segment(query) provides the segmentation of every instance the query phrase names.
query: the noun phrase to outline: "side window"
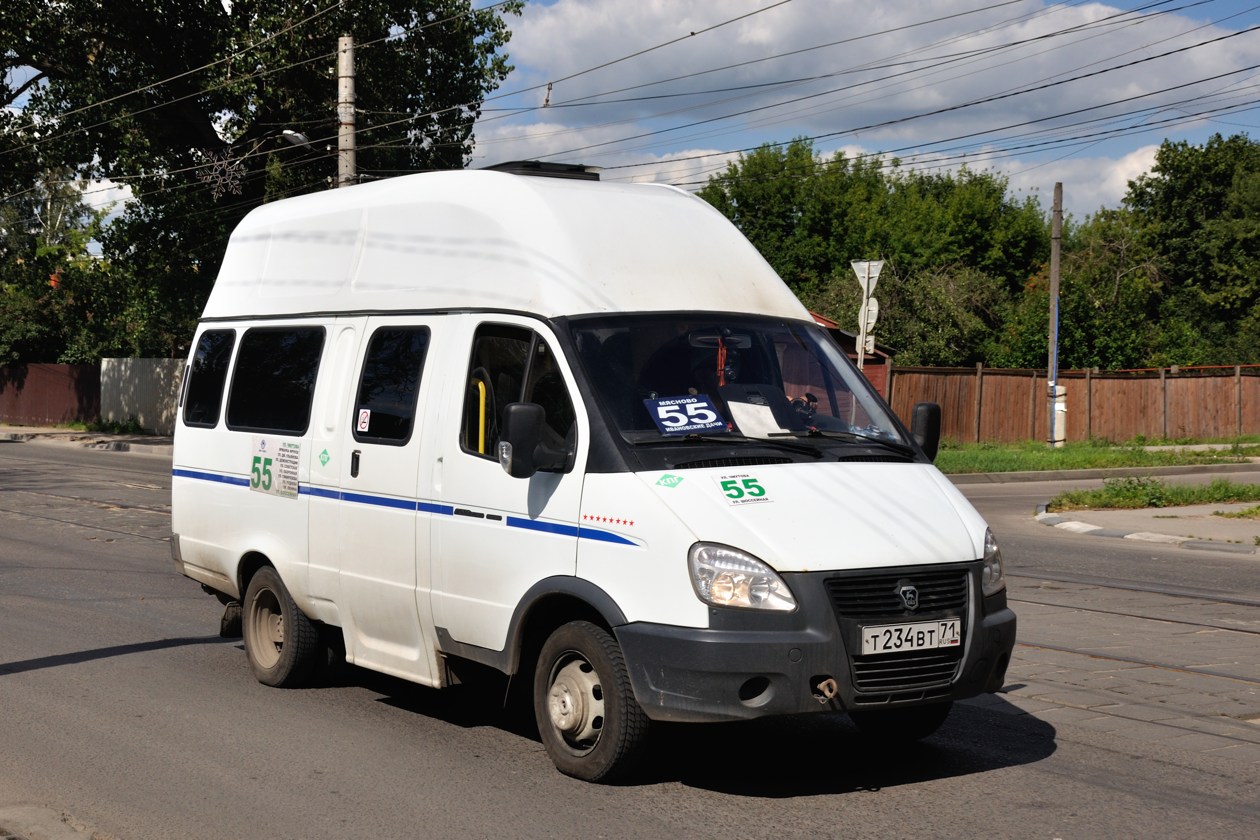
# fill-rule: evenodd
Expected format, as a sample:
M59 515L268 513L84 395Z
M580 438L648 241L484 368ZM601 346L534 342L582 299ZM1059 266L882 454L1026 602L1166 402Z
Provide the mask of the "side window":
M429 329L421 327L382 327L373 333L366 355L352 419L355 440L401 446L408 441L412 432L421 373L429 340Z
M508 403L526 401L539 403L544 409L548 428L556 445L562 445L574 426L574 408L552 353L544 341L529 329L501 325L483 325L474 338L466 388L460 445L466 452L494 458L499 438L503 409Z
M227 424L230 429L298 435L304 434L309 424L311 406L325 334L323 327L250 328L242 337L230 391L227 412Z
M575 419L574 408L564 381L553 354L540 337L534 346L523 400L540 404L544 409L547 430L550 434L552 446L563 447L573 430Z
M229 364L235 339L235 330L211 330L203 333L198 342L192 362L187 372L186 396L183 416L186 426L213 427L218 423Z

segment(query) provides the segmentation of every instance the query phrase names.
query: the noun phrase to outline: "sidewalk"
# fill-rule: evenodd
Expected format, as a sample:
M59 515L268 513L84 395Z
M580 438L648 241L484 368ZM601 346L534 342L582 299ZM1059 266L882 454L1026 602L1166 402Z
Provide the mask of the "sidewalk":
M1257 503L1236 503L1128 510L1086 510L1048 513L1042 504L1035 518L1044 525L1092 536L1177 545L1188 548L1222 551L1243 554L1260 554L1260 519L1238 519L1216 516L1216 512L1232 512L1255 507Z
M102 433L43 427L0 425L0 441L13 441L72 446L138 454L170 457L173 450L173 442L170 436L118 434Z

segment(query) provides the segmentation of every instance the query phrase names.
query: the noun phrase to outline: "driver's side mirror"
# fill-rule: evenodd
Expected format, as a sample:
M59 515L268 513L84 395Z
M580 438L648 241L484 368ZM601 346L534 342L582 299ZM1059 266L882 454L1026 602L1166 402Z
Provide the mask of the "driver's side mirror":
M923 402L915 405L912 412L911 427L912 436L929 460L934 461L939 448L941 425L941 410L939 404L928 402Z
M508 474L515 478L528 478L538 471L552 471L564 469L568 462L568 453L543 442L543 435L546 421L544 409L536 403L518 403L509 403L504 409L502 429L497 454L500 464Z

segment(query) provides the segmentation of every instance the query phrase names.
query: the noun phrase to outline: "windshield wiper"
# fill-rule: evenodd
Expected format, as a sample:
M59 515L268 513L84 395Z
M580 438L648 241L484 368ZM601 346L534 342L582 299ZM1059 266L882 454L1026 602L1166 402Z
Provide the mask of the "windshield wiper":
M819 448L809 444L768 438L757 438L731 433L712 435L694 433L683 436L661 437L629 441L635 446L648 446L675 445L688 442L758 444L816 457L822 457L823 453Z
M799 432L781 432L771 433L772 438L781 436L838 439L863 444L874 444L894 451L904 455L912 460L918 456L914 448L909 445L881 438L850 432L812 428L807 431Z

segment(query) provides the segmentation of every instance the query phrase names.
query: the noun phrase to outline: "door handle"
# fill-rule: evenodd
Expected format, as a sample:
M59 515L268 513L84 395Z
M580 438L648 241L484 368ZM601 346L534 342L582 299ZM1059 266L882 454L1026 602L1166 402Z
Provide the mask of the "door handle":
M359 473L361 450L353 450L351 458L350 474L352 478L357 478Z

